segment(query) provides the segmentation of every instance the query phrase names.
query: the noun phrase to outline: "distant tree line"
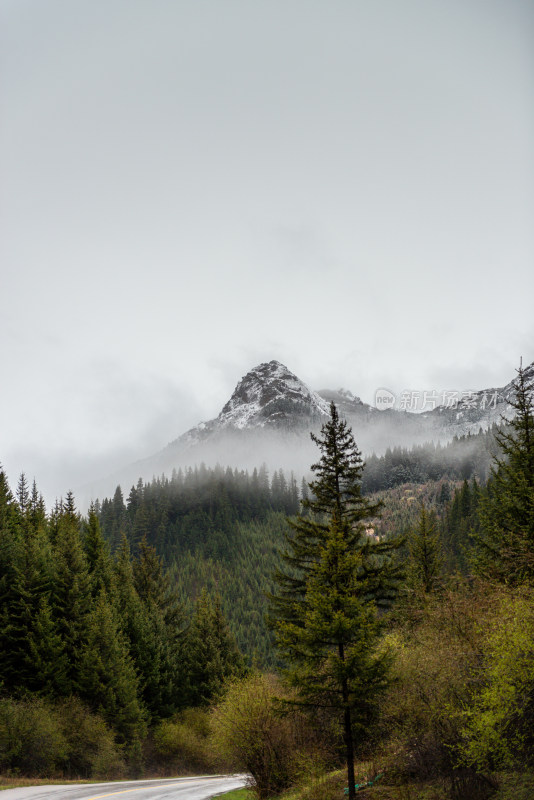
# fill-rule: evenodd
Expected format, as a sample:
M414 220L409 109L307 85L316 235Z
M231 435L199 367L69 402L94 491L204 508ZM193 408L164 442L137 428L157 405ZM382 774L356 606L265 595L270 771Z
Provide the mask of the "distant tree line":
M250 472L220 467L210 468L203 466L174 471L170 479L162 475L145 484L141 479L131 489L125 503L122 488L118 486L113 497L94 504L105 536L114 551L118 547L123 535L127 538L134 553L144 537L154 547L166 563L171 563L188 551L204 558L229 559L233 556L233 534L236 524L264 520L273 510L291 516L298 512L300 495L294 475L286 476L282 470L275 471L271 478L265 465Z
M498 427L494 425L490 430L459 437L455 436L452 441L444 445L432 442L415 446L409 449L400 447L388 448L383 456L372 454L366 460L362 480L362 489L364 493L372 493L408 483L425 483L446 477L451 480L462 480L476 477L479 482L485 482L489 476L492 460L499 448L495 438Z

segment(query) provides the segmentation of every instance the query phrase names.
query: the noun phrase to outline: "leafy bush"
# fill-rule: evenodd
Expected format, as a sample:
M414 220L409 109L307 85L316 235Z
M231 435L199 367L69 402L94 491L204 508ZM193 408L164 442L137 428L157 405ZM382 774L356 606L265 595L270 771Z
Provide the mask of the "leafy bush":
M462 800L488 797L501 779L499 771L516 770L521 773L534 766L534 592L524 587L516 590L475 583L458 586L438 596L428 597L421 605L405 608L404 624L388 637L395 654L395 680L382 707L384 734L388 737L391 768L401 779L414 778L418 780L441 777L449 784L451 797Z
M68 747L66 739L60 728L57 715L52 706L41 699L15 700L7 698L0 701L0 769L4 772L20 774L27 776L39 776L50 777L57 773L65 759Z
M464 762L481 770L487 769L508 770L534 766L534 594L531 590L523 589L513 594L503 596L489 625L483 640L484 655L479 680L470 705L464 712L465 723L462 745L460 749Z
M19 700L7 698L0 701L0 771L32 777L47 777L65 775L69 777L98 778L118 778L123 774L124 766L112 732L100 716L89 711L78 699L73 697L56 704L51 703L37 697Z
M210 729L209 713L202 709L187 709L169 720L164 720L155 728L153 736L153 748L155 760L159 767L164 766L166 772L197 771L207 772L213 767L213 759L208 740Z
M384 735L389 738L390 750L395 754L393 767L402 778L426 779L441 776L455 782L458 747L462 739L463 709L468 705L480 659L481 637L480 629L491 608L491 600L485 595L463 586L439 596L429 597L416 608L407 608L403 627L390 635L388 644L394 654L393 680L381 709Z
M59 704L57 708L57 716L61 732L67 743L65 757L62 762L64 773L71 777L116 779L124 775L124 763L115 742L113 733L101 716L93 713L77 698L72 697Z
M278 794L289 786L300 776L304 754L308 754L310 758L321 749L321 743L303 714L289 707L281 710L279 700L282 693L281 688L273 677L257 674L253 674L245 679L231 684L223 700L212 712L212 749L221 756L220 768L247 772L252 775L254 782L253 787L258 797L265 798Z

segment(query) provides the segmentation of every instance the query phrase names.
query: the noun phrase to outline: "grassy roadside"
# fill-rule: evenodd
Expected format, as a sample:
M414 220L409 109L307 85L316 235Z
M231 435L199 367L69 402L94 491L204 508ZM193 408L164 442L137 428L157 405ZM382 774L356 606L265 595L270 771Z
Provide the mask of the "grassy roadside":
M245 788L241 788L239 789L235 789L217 796L225 800L254 800L255 796L253 792L249 789Z
M70 785L90 783L91 781L82 780L52 779L37 779L18 777L8 777L0 775L0 791L17 788L32 786L50 785L53 784Z
M389 785L385 779L374 786L357 792L357 800L450 800L449 788L442 781L408 782L398 785ZM315 777L310 780L302 780L301 784L277 797L276 800L345 800L346 777L342 770ZM490 800L534 800L534 776L517 774L499 775L500 786L491 796ZM237 789L221 795L224 800L255 800L255 794L249 789ZM360 781L366 770L361 770Z

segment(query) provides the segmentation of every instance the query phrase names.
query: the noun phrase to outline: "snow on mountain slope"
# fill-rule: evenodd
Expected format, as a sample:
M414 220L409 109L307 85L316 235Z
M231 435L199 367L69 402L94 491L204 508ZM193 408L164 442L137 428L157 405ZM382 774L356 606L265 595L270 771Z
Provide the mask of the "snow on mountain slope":
M334 401L340 413L346 416L357 414L359 415L363 410L373 412L378 411L374 407L362 402L360 398L356 396L349 390L340 387L337 391L324 389L318 391L319 396L329 403Z
M223 408L217 419L218 424L223 427L233 427L239 429L296 422L298 418L319 417L327 417L329 413L329 404L318 394L310 390L302 381L280 362L274 360L267 363L263 363L248 372L239 382L230 399Z
M503 419L511 419L515 412L510 402L514 395L514 379L500 389L495 387L464 394L449 406L446 402L429 412L425 412L419 416L427 419L444 436L450 438L455 435L459 436L476 433L481 429L486 430L494 424L500 424ZM526 380L534 380L534 362L524 369Z
M240 380L230 398L216 418L199 424L182 435L167 446L173 450L190 449L223 436L227 439L232 433L242 433L241 442L244 436L253 432L279 434L302 429L318 428L329 416L329 403L317 393L311 390L293 373L287 367L275 360L255 366Z

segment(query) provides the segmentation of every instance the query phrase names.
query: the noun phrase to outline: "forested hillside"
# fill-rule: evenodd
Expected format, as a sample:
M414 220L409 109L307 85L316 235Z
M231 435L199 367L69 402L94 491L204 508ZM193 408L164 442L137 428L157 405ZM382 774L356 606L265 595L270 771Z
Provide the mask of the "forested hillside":
M125 500L120 486L113 496L95 504L105 538L114 550L125 535L134 554L144 537L164 561L184 608L188 609L203 588L219 593L223 611L242 651L251 659L267 666L276 661L270 634L265 624L265 596L273 589L272 576L279 565L279 550L283 546L286 518L298 512L301 498L307 494L307 483L277 469L270 477L265 464L251 473L220 467L175 470L170 478L162 476L145 485L140 478ZM377 535L389 537L395 533L404 534L416 524L421 499L436 511L440 519L444 557L450 568L465 569L462 547L467 543L467 520L459 532L457 505L449 503L456 489L469 477L477 487L477 479L485 479L493 453L496 449L494 431L457 438L445 446L430 444L406 450L389 450L381 457L371 456L366 463L362 483L364 493L378 492L377 496L383 503L381 519L376 522ZM400 558L406 557L406 551L401 549Z
M201 592L186 608L154 548L144 539L136 543L134 555L124 535L112 555L93 507L84 519L76 510L72 493L48 514L35 484L30 492L22 475L14 497L0 470L0 695L0 731L17 730L17 718L45 720L37 726L35 736L43 736L42 724L56 730L56 744L42 754L28 745L28 731L12 750L0 754L14 768L35 770L60 768L78 775L108 772L122 763L135 770L142 768L141 747L149 726L183 708L207 704L218 692L226 678L243 672L245 666L226 624L217 596ZM91 742L80 741L68 722L74 712Z
M299 505L299 492L293 474L287 479L282 470L274 472L271 479L265 467L251 473L217 467L212 469L203 466L193 469L174 471L170 478L163 476L145 484L141 479L131 488L125 503L121 487L117 488L113 498L95 503L95 509L100 519L104 533L112 548L116 549L124 532L134 551L145 536L168 565L188 551L204 557L231 559L235 553L236 543L231 539L235 524L265 519L273 511L280 511L287 515L297 513Z
M96 505L104 534L113 550L124 535L135 553L144 537L156 550L168 568L170 578L184 608L188 610L203 588L220 595L222 608L241 649L249 658L264 664L272 664L274 656L271 639L264 622L264 594L272 589L272 575L278 564L278 551L282 543L286 517L298 512L299 494L294 476L286 477L281 469L270 477L264 467L249 473L230 469L202 467L174 473L170 479L161 476L145 486L141 480L131 490L125 503L119 487L111 500L106 499Z

